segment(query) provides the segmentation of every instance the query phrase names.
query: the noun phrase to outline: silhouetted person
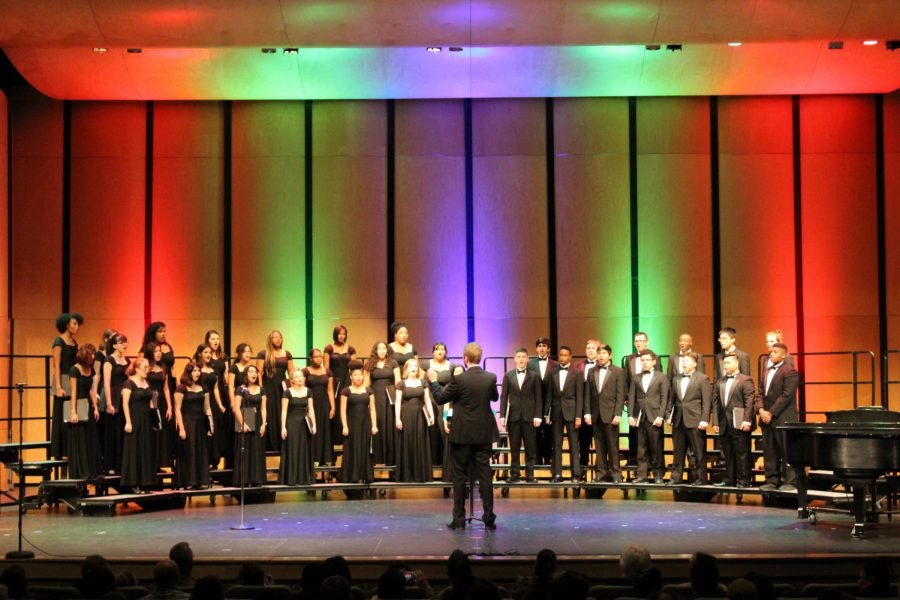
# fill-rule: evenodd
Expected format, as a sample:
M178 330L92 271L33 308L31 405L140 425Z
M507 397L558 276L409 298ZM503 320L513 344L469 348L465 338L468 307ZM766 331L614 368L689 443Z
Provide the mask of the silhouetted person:
M388 568L381 576L378 581L376 597L380 600L394 600L403 598L405 589L405 580L402 571L395 568Z
M266 584L265 574L262 567L257 563L244 563L241 567L238 577L238 583L242 585L261 586Z
M743 578L736 578L728 586L727 598L730 600L758 600L758 594L755 586L749 581Z
M776 600L777 597L774 586L768 576L762 573L754 571L746 573L744 579L753 584L756 589L758 600Z
M860 597L873 598L880 598L893 597L898 594L891 589L891 582L893 578L892 563L892 559L887 556L874 556L866 559L861 570L857 594Z
M555 578L550 589L550 597L554 600L586 600L589 589L589 583L587 577L580 573L572 571L564 571Z
M476 579L470 589L467 600L501 600L502 597L498 588L492 581L485 579Z
M191 600L224 600L224 590L220 580L215 575L210 575L198 579L194 585L190 596Z
M187 542L180 542L172 546L169 553L169 559L176 563L179 571L179 586L184 587L191 586L195 583L192 576L193 560L193 552L190 546Z
M467 595L474 581L474 576L472 571L471 562L467 554L461 550L457 549L450 554L447 563L447 575L450 581L450 586L442 591L437 597L441 600L463 600Z
M17 600L27 597L27 578L24 569L18 565L13 565L6 568L0 575L0 582L7 587L9 598Z
M322 600L352 600L353 596L350 582L344 577L340 575L331 575L324 580L320 586L319 591L319 598Z
M638 598L646 598L652 594L661 590L663 583L661 572L656 568L651 567L640 572L634 581L634 596Z
M716 558L712 555L700 552L696 552L691 556L689 568L691 586L694 597L702 597L706 598L715 597L722 597L725 595L719 587L719 572Z
M100 598L109 592L115 589L115 577L108 565L108 561L103 556L97 555L90 555L85 557L81 567L81 579L73 585L81 594L85 598Z
M621 577L629 583L634 583L639 575L652 567L650 552L645 547L637 545L630 545L621 553L619 562L621 573Z
M153 576L155 584L155 591L144 597L147 600L188 600L190 595L177 589L179 578L178 566L171 559L166 559L158 562L154 568L153 572Z

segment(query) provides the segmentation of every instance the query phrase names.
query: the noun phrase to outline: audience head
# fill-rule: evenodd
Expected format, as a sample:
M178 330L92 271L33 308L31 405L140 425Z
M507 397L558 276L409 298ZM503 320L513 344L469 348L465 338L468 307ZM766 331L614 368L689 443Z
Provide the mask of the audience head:
M323 564L326 577L337 575L342 577L352 584L353 580L351 575L351 571L349 565L343 556L336 555L325 560Z
M716 559L713 555L700 552L696 552L691 557L689 567L691 586L694 592L695 596L712 597L717 593L719 581L719 572Z
M4 570L0 576L0 583L6 586L9 597L18 600L26 597L27 589L27 580L25 570L19 565L11 565Z
M759 572L751 571L746 574L744 578L748 581L753 584L756 589L758 600L776 600L776 596L775 589L770 579L765 575Z
M619 562L622 578L631 582L635 581L640 573L651 567L651 556L647 548L637 545L630 545L621 553Z
M181 578L190 578L193 565L193 552L188 542L183 541L172 546L169 553L169 559L173 561L177 565L179 572Z
M472 584L466 597L467 600L501 600L502 596L497 586L491 581L487 579L476 579Z
M452 581L462 577L468 577L472 575L471 561L466 553L460 549L456 549L449 555L447 565L447 575Z
M652 567L643 570L639 572L634 580L634 593L636 597L645 598L651 594L660 590L663 584L661 572L656 568Z
M728 586L727 598L730 600L758 600L758 593L756 588L753 583L743 578L736 578Z
M551 576L556 571L557 563L557 557L554 551L549 549L543 549L537 554L534 566L535 575L540 576Z
M316 594L323 580L327 577L324 563L320 562L314 562L306 565L303 569L301 576L301 584L304 591L311 595Z
M153 575L157 590L168 590L176 588L178 584L178 568L174 561L169 559L165 559L158 562L154 568Z
M331 575L322 582L319 588L318 598L321 600L352 600L353 596L350 582L345 577L338 575Z
M208 575L198 580L194 585L191 594L191 600L224 600L224 590L220 580L215 575Z
M238 583L242 585L260 586L265 584L265 575L262 567L257 563L250 562L242 564L238 577Z
M403 599L405 584L405 579L401 570L391 566L382 574L378 581L377 588L377 594L379 599Z
M565 571L556 577L550 588L550 595L553 600L583 600L587 598L590 585L587 578L584 574L572 571Z
M116 588L129 587L133 587L138 585L138 578L130 571L120 571L115 573L114 580L115 586Z

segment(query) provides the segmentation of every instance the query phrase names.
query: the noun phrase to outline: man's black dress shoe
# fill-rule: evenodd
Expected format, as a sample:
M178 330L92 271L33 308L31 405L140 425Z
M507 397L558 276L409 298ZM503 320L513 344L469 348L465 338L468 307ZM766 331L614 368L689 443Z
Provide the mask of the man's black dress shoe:
M454 520L446 524L447 528L452 530L465 529L465 521L460 521Z

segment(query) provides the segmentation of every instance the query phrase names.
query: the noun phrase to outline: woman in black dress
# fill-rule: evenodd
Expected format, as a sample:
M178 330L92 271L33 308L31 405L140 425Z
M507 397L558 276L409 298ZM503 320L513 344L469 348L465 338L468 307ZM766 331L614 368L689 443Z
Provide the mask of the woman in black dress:
M167 341L167 328L165 322L153 322L148 327L144 335L140 356L150 358L149 353L143 350L151 343L157 343L161 350L161 357L159 361L165 369L167 375L168 399L173 399L177 381L175 370L175 356L173 348ZM163 421L163 429L159 436L164 439L160 448L164 450L169 454L163 457L163 465L171 465L174 461L177 444L177 432L174 419Z
M339 324L333 330L333 343L327 345L324 349L324 367L332 371L334 382L333 388L336 394L350 385L349 370L349 363L356 360L356 349L348 344L348 331L345 325ZM335 417L332 421L332 441L341 440L341 420Z
M340 421L342 425L343 446L341 478L344 483L359 482L371 482L374 478L371 448L372 444L372 437L378 433L376 422L375 398L373 389L365 386L362 362L354 361L349 364L350 374L350 385L342 390L340 396Z
M101 471L103 462L103 449L105 437L105 433L104 428L107 402L106 395L106 389L104 377L104 365L107 357L106 352L110 338L117 332L113 329L105 329L102 335L101 341L96 350L93 364L98 393L98 406L100 417L96 423L97 445L99 449L99 455L101 458Z
M294 369L291 374L290 387L283 392L280 414L282 447L279 474L279 483L283 485L309 485L313 483L314 473L311 451L311 437L317 434L315 409L309 390L305 384L305 376L302 369Z
M68 458L68 476L73 479L85 479L97 477L101 470L99 441L96 430L96 424L99 417L97 387L98 380L93 367L96 350L93 345L87 344L78 349L76 356L76 363L68 373L73 400L68 418L66 439L68 445L65 454ZM89 408L87 420L79 422L77 412L77 404L87 400Z
M434 415L432 411L430 393L417 359L411 358L405 363L403 371L405 377L397 384L395 405L400 407L396 417L395 426L398 433L396 446L397 464L397 482L428 482L433 480L433 475L428 428L434 424Z
M122 411L122 389L128 377L126 370L129 364L125 356L128 344L127 337L121 333L116 333L110 338L107 350L107 357L103 369L103 376L106 400L106 413L102 416L104 431L103 458L104 462L104 472L121 473L125 421Z
M432 410L435 417L435 426L429 429L431 441L433 464L442 466L442 472L441 481L452 482L452 464L450 457L448 437L449 433L449 419L451 404L437 405L432 396ZM446 345L442 342L436 342L433 347L432 359L428 360L423 367L424 370L436 372L437 382L443 389L449 384L453 377L463 372L463 368L451 362L447 359Z
M153 408L159 410L161 429L153 431L153 438L159 467L167 467L170 463L169 458L174 452L174 448L170 447L166 432L170 424L174 425L173 415L174 409L169 390L168 381L169 377L167 369L161 362L162 354L161 346L155 342L151 342L144 347L149 367L147 381L154 396L155 404Z
M51 457L62 458L67 446L65 438L67 430L64 426L63 403L70 398L71 394L69 387L70 381L68 375L75 363L75 357L78 350L78 344L74 337L85 320L79 313L61 313L56 319L55 325L60 335L55 338L51 345L52 362L51 367L53 398L51 417L51 442L50 451Z
M373 347L365 368L365 385L372 388L375 396L376 422L378 433L373 436L373 460L375 464L395 465L394 441L394 427L395 415L394 411L395 387L400 380L400 370L398 364L392 359L388 357L388 345L382 341L376 343Z
M180 379L174 397L176 425L179 439L175 471L176 475L176 486L184 488L199 488L208 486L210 482L209 467L208 439L212 434L211 408L209 395L201 384L202 366L197 363L189 361Z
M235 479L234 484L240 486L242 479L245 485L258 486L266 483L266 456L264 439L266 423L266 413L265 392L261 385L260 373L255 365L249 364L241 374L241 382L234 396L233 412L237 428L241 431L234 434Z
M315 410L317 435L312 439L312 461L320 466L331 465L334 461L333 443L331 435L331 421L335 416L335 404L332 372L323 366L323 353L317 347L310 351L309 358L310 366L304 369L306 385L309 390Z
M268 425L267 423L266 445L267 450L280 450L282 440L279 434L281 427L278 417L281 412L281 400L285 387L286 374L294 370L292 354L283 348L283 336L280 331L274 330L267 336L266 349L260 352L257 357L257 367L263 375L263 385L266 392Z
M232 413L241 388L245 385L244 381L246 368L251 365L255 366L253 360L254 358L252 349L250 345L246 343L239 343L236 347L236 354L237 360L229 368L226 377L226 387L228 394L229 404L232 408ZM261 385L261 380L257 382Z
M388 355L393 359L402 367L406 362L412 358L418 358L417 350L409 341L409 334L407 325L402 322L393 322L390 327L390 333L392 340L389 345L388 350Z
M122 410L125 420L121 478L120 483L124 486L132 487L134 491L140 493L158 485L157 471L158 467L158 456L153 427L154 420L151 416L153 393L147 380L149 369L149 361L145 358L138 358L131 362L126 372L128 379L124 384L121 395L122 401Z
M220 391L218 374L213 365L213 350L208 344L201 344L197 349L192 360L201 365L201 373L200 382L209 396L213 415L212 432L208 440L208 454L210 462L210 470L218 468L219 459L217 433L219 426L218 417L226 411Z
M223 348L220 334L214 330L208 330L205 335L204 343L211 349L212 354L211 365L216 372L219 395L225 410L224 412L214 411L216 431L211 442L211 464L216 465L223 459L225 470L233 467L232 458L234 419L231 409L230 395L227 384L226 377L228 366L228 357Z

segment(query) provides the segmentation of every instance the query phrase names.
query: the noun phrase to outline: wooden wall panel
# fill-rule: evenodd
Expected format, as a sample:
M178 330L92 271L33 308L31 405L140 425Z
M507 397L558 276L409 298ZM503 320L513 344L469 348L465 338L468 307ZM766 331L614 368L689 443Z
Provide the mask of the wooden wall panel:
M395 225L397 234L395 242L395 312L397 319L407 323L413 340L422 355L429 355L434 341L444 341L451 355L460 355L467 340L467 295L464 130L464 110L462 101L404 101L396 103L395 114L396 157L395 162L396 186Z
M167 322L169 337L178 355L192 354L208 328L221 330L223 315L223 216L223 112L221 103L157 103L155 109L153 175L153 224L151 318Z
M242 342L249 342L255 351L263 349L268 332L276 328L299 349L306 333L305 289L305 195L304 106L298 102L237 102L233 104L232 123L232 348Z
M792 109L790 98L774 97L770 98L719 98L720 234L722 325L735 328L738 333L738 347L750 353L753 358L753 377L759 378L756 357L765 351L765 332L772 329L782 329L790 351L797 348L794 246Z
M900 236L896 236L896 224L900 222L900 91L884 96L884 126L885 165L886 237L887 309L888 349L900 350L900 282L895 274L900 272ZM889 373L890 380L900 382L900 352L890 354ZM890 410L900 410L900 383L889 386Z
M316 102L313 106L313 267L312 278L313 294L314 344L321 347L330 342L333 328L337 323L345 323L355 346L366 348L375 340L386 338L387 293L386 138L386 106L384 102L341 101L337 102Z
M546 166L546 127L544 101L535 99L520 100L473 100L474 260L475 338L484 345L485 355L511 355L518 345L530 347L538 336L549 334Z
M631 274L630 217L629 172L628 102L625 98L597 99L554 99L556 228L557 251L556 270L558 339L555 345L569 344L576 354L583 354L586 338L596 337L611 345L616 357L629 352L631 336Z
M802 176L805 338L807 351L878 350L878 292L875 175L875 104L871 97L829 97L801 97L800 108ZM819 411L852 407L852 388L848 386L811 386L807 394L807 411ZM848 379L851 373L850 360L843 359L810 359L806 365L806 381ZM870 404L874 399L867 393L860 397L860 404ZM867 369L860 373L863 378L871 378L873 374Z
M53 320L62 308L62 209L63 103L51 100L33 91L17 88L10 91L9 104L12 116L13 137L12 154L13 189L12 194L12 304L13 352L17 354L49 355L51 343L56 334ZM46 379L43 359L22 359L15 362L12 375L14 381L44 386ZM42 390L28 390L25 395L25 417L42 417L46 415L45 394ZM25 440L47 440L44 422L30 420L25 427ZM25 453L28 458L44 458L44 452Z
M79 337L84 340L99 339L106 328L113 327L137 341L144 331L144 268L146 103L73 103L72 110L71 158L71 230L70 307L86 318Z
M706 354L711 352L712 312L712 289L709 106L706 98L638 98L637 103L638 242L639 326L650 338L650 345L657 353L668 354L675 350L678 335L683 332L692 333L696 350Z

